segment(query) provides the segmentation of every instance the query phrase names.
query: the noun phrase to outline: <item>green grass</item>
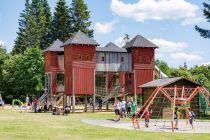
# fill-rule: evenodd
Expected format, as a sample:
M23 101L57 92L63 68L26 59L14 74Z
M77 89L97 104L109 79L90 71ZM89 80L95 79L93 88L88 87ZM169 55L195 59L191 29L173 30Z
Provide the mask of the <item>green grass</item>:
M28 140L67 140L141 140L145 139L148 140L171 140L175 139L180 140L188 140L186 139L195 140L199 140L210 139L210 134L191 134L169 133L159 133L129 130L110 128L103 127L85 124L80 121L83 119L111 119L115 118L114 113L78 113L68 116L54 116L49 113L20 113L16 111L10 110L4 110L0 109L0 140L23 140L21 139Z

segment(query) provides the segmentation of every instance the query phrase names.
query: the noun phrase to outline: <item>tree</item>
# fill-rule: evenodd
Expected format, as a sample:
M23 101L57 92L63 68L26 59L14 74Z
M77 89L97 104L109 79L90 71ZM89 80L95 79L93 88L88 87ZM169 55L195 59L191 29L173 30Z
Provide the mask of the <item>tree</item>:
M126 33L123 38L123 43L122 41L123 45L125 45L129 42L130 38L128 34Z
M167 63L163 61L157 59L155 62L155 65L157 65L163 73L167 75L168 76L170 76L170 69Z
M196 25L195 28L195 30L199 32L201 36L205 38L209 38L210 40L210 29L205 29L201 28ZM205 17L207 20L207 22L210 22L210 3L209 4L204 2L203 4L204 8L203 13ZM208 1L210 2L210 0Z
M86 5L83 0L72 0L71 8L70 8L71 30L72 33L77 32L80 30L81 31L88 35L89 37L93 37L93 29L89 29L90 25L91 25L91 21L89 21L90 15L90 11L88 11L87 3Z
M42 38L41 39L41 48L45 49L46 48L53 42L51 36L52 38L52 34L50 26L51 26L52 18L50 8L47 0L42 0L42 4L45 18L45 23L44 34Z
M60 41L65 41L69 38L71 34L70 27L70 22L69 9L65 1L66 0L59 0L57 3L54 14L52 23L51 28L53 37L52 35L52 41L56 40L57 39L62 40Z
M26 0L25 3L25 11L24 9L20 15L21 18L19 20L19 30L17 34L18 34L16 40L15 39L15 44L12 52L15 53L23 53L26 49L26 44L27 46L26 41L27 43L26 36L26 28L28 20L30 8L30 5L29 0Z
M41 96L39 95L43 92L44 76L44 61L43 57L42 52L39 48L35 47L37 48L27 48L25 52L23 54L19 53L21 54L10 55L8 59L5 60L3 65L2 68L2 79L1 88L3 92L2 95L6 98L20 98L20 96L26 96L27 94L31 96Z

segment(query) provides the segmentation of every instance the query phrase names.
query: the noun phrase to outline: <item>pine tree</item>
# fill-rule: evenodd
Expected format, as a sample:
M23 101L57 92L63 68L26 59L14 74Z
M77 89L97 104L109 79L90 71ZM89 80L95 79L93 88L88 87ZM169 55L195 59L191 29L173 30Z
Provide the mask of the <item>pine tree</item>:
M71 34L70 29L70 22L69 9L67 5L65 0L59 0L57 3L54 14L52 23L51 28L53 37L52 35L52 41L56 40L57 39L62 40L60 41L65 41L69 38Z
M205 29L201 28L196 25L195 27L196 31L198 31L202 37L207 38L209 38L210 40L210 29ZM204 2L203 4L204 8L203 13L207 20L207 22L210 22L210 4L208 4ZM210 0L209 1L210 3Z
M50 8L47 0L42 0L42 4L45 18L45 36L44 34L41 41L42 47L43 48L45 48L49 46L52 42L51 38L52 36L51 30L50 25L51 27L52 18Z
M31 40L31 47L41 47L39 48L44 49L45 47L43 43L43 37L47 35L46 28L45 23L46 25L46 16L45 18L42 2L41 0L33 0L31 4L31 10L30 14L31 18L31 23L29 25L29 29L31 25L32 27L33 28L31 34L32 32L31 36L33 33L33 40Z
M28 20L30 8L30 5L29 0L26 0L25 3L25 11L24 9L20 15L21 18L19 20L19 30L17 34L18 35L15 41L15 44L12 52L15 53L23 53L26 49L26 42L27 44L26 35L26 27Z
M90 11L88 11L87 3L86 5L83 0L72 0L71 8L70 8L71 24L71 32L73 33L79 31L79 30L83 32L89 36L89 37L93 37L93 30L88 28L91 26L89 25L91 25L91 21L89 21L90 15Z

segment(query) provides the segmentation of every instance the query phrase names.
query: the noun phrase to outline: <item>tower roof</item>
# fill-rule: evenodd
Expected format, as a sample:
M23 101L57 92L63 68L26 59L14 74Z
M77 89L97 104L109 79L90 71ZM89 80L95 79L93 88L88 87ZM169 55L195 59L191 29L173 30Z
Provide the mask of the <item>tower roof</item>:
M158 46L157 46L150 41L143 37L144 36L138 35L136 36L123 47L124 48L140 47L147 48L158 48Z
M44 52L51 51L58 52L62 52L65 50L62 48L61 47L63 43L63 42L58 39L56 40L48 47L44 50Z
M98 47L97 46L96 51L103 52L126 52L128 51L124 48L121 48L114 44L114 43L111 42L109 43L104 47Z
M80 31L77 31L79 32L73 34L62 46L68 45L70 44L74 44L89 45L93 45L98 46L99 44L93 39L87 36L87 35Z

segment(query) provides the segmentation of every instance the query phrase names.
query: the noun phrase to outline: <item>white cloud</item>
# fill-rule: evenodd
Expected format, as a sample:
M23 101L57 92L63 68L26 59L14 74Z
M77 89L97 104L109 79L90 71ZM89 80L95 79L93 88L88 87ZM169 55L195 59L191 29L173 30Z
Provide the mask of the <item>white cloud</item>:
M200 20L196 19L197 16L196 13L198 11L199 7L196 5L190 3L185 0L139 0L138 2L134 3L125 3L121 0L112 0L111 4L111 8L114 14L124 17L132 18L137 21L142 22L146 20L153 19L157 20L170 19L186 19L191 18L189 19L196 18L193 20L197 22Z
M192 54L181 52L177 53L174 53L170 55L171 57L172 58L176 60L181 60L190 62L188 61L198 61L202 60L202 57L196 54Z
M156 58L166 60L170 59L177 60L185 62L185 61L189 62L190 61L198 61L202 60L200 53L196 52L190 52L186 53L185 50L185 49L189 48L189 45L185 42L175 42L162 39L151 39L149 40L158 46L159 46L159 49L156 50Z
M150 41L151 41L158 46L159 46L159 49L156 51L163 53L170 53L174 52L181 51L184 49L188 48L189 47L187 43L183 42L175 42L169 41L162 39L150 39Z
M183 26L191 25L203 22L206 20L204 18L196 17L193 18L188 18L184 20L181 24Z
M121 36L115 40L114 43L118 46L124 46L123 39L123 37Z
M105 34L109 33L114 29L114 25L119 21L116 20L114 20L110 22L103 22L105 23L97 22L95 23L95 27L94 27L97 33Z

